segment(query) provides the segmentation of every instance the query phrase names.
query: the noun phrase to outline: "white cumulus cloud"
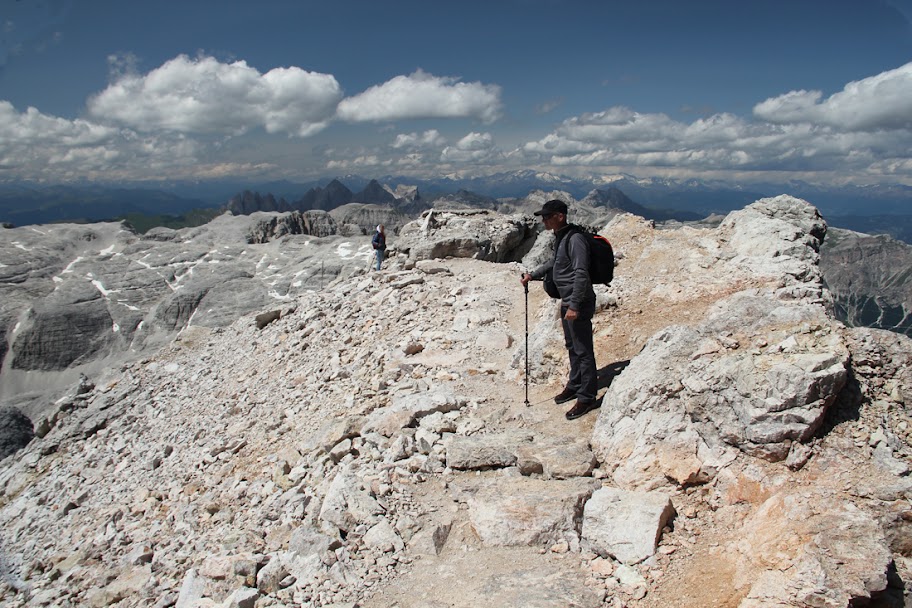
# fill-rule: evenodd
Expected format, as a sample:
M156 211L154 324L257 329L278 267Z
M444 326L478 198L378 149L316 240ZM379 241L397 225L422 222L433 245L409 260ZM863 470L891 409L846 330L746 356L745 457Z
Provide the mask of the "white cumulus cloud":
M0 145L4 148L24 142L30 145L90 146L99 144L109 140L118 134L118 129L99 125L85 120L69 120L43 114L35 108L30 107L23 113L17 112L13 105L6 101L0 101Z
M871 175L902 174L912 154L912 71L912 62L901 68L848 84L839 92L825 99L822 93L814 91L794 91L756 104L752 118L720 113L691 122L683 122L661 113L640 113L626 107L614 107L569 118L548 134L519 148L520 155L527 162L542 162L563 167L654 167L700 171L849 171Z
M494 161L501 156L500 151L496 148L493 138L490 133L480 133L472 132L460 139L455 145L446 147L441 153L441 161L456 163L478 163Z
M338 159L330 160L326 165L328 169L340 171L364 169L370 169L382 167L387 167L393 164L392 160L382 158L376 155L362 155L354 158L346 159Z
M382 121L421 118L474 118L489 124L498 119L501 113L500 86L477 83L464 83L453 77L439 77L418 70L409 76L398 76L382 84L370 88L358 95L344 99L338 104L337 117L349 122Z
M181 179L189 178L198 179L267 173L275 168L263 163L243 163L219 161L214 159L204 160L209 154L207 147L181 134L142 134L128 129L102 125L83 119L71 120L45 115L33 107L19 113L9 102L0 101L0 178L25 178L53 182L83 180L142 180L166 175L170 178Z
M899 68L857 81L850 82L842 90L825 99L820 91L794 91L764 101L754 106L754 115L763 120L777 124L808 123L828 125L836 129L858 131L901 129L912 129L912 62Z
M342 97L341 87L333 76L306 71L299 68L276 68L262 74L242 61L227 64L210 57L193 59L181 54L145 75L126 74L89 100L88 109L91 117L100 122L110 122L147 132L165 130L191 134L213 134L238 135L260 126L270 133L285 133L305 137L324 129L333 117L337 103Z
M398 134L392 144L393 149L415 150L439 148L446 144L446 138L441 135L436 129L431 129L419 134L415 132L404 134Z

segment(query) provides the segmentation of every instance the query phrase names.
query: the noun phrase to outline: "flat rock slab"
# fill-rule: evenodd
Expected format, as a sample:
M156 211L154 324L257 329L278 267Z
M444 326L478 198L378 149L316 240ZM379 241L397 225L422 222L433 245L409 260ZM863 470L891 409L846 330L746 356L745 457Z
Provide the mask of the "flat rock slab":
M497 477L488 479L466 491L469 518L473 528L485 546L515 546L550 545L566 539L568 535L574 536L578 534L584 504L591 494L597 482L591 479L557 480L547 481L539 479L522 477Z
M586 440L568 441L564 438L555 438L545 442L537 440L519 447L517 464L524 473L535 473L542 474L545 478L564 479L590 476L594 468L596 461L595 457Z
M674 512L669 496L659 492L630 492L612 488L603 488L596 491L585 505L582 532L582 536L597 553L610 556L625 564L633 564L643 561L654 554L661 531Z
M533 434L519 431L472 436L452 436L446 443L446 463L448 467L460 470L469 470L507 467L516 465L518 460L517 454L521 446L527 444L533 440Z
M476 608L482 606L495 606L505 608L596 608L601 606L601 595L584 584L584 575L573 555L531 554L526 550L510 548L485 548L467 551L456 548L438 557L425 558L415 562L409 573L378 589L373 596L359 605L363 608L387 608L392 605L401 608Z
M396 398L390 406L378 409L370 413L366 418L360 434L364 435L373 432L377 432L390 438L395 435L418 419L436 412L446 413L461 408L464 404L464 400L444 391L435 391L427 393L410 394Z

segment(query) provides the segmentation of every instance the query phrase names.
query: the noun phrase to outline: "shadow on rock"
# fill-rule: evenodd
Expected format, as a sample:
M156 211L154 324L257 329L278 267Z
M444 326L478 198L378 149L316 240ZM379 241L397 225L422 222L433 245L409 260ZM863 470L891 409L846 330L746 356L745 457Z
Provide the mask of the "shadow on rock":
M611 384L614 378L618 376L629 364L631 360L625 360L612 363L598 370L598 389L608 388Z
M861 407L864 399L861 386L854 374L850 369L846 383L831 406L827 411L824 420L816 434L819 438L828 434L839 425L847 422L859 420Z

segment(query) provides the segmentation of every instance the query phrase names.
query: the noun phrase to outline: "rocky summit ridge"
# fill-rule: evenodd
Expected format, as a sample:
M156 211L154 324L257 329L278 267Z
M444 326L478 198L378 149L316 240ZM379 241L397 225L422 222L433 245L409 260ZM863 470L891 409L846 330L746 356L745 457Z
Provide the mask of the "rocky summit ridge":
M517 247L523 223L490 212L434 212L404 227L387 270L343 275L320 290L301 294L223 327L188 326L156 353L108 370L75 387L36 422L36 439L0 463L0 604L14 606L292 607L595 606L904 606L910 582L912 350L909 337L880 330L847 327L832 318L832 295L822 284L818 252L827 227L813 205L782 195L733 212L717 226L657 230L651 221L621 213L603 227L619 257L614 283L599 290L594 339L603 395L601 409L570 423L550 399L565 379L566 360L555 305L535 283L526 297L518 281L520 270L547 255L547 238Z

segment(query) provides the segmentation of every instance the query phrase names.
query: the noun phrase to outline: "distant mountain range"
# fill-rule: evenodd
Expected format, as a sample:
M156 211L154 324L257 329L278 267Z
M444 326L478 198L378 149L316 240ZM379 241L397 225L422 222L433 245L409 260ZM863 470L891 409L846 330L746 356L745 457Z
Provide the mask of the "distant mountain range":
M179 215L193 209L226 207L245 192L274 199L279 211L282 199L290 209L329 209L352 193L350 201L389 204L401 199L393 194L404 189L419 193L425 203L460 193L460 198L476 196L482 199L521 198L536 190L565 192L576 199L582 199L595 190L617 190L636 204L665 216L680 212L699 217L727 213L761 198L787 193L804 199L817 206L831 225L870 234L886 234L912 244L912 187L897 184L865 186L821 186L798 181L741 185L720 181L641 178L625 174L593 179L575 178L527 170L477 177L451 175L430 179L388 175L371 179L356 174L303 182L279 181L256 183L233 181L161 184L156 188L128 186L108 187L93 185L39 186L32 184L0 185L0 222L22 225L70 221L93 221L122 217L130 213Z
M133 213L178 215L192 209L216 206L203 199L183 196L178 193L152 189L93 186L66 186L62 185L38 188L0 185L0 222L16 225L42 224L64 222L88 222L108 219Z

